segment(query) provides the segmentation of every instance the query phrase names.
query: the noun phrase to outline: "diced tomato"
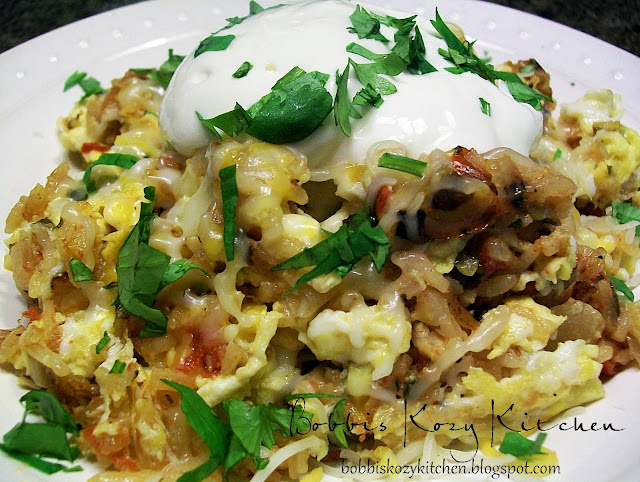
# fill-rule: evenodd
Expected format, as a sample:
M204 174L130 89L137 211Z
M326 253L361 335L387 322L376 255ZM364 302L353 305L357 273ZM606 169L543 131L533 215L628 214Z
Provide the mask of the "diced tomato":
M81 149L82 154L87 154L93 151L103 152L107 152L110 148L110 146L101 143L95 142L86 142L82 144Z
M163 167L168 167L176 169L182 169L184 162L180 161L176 156L164 154L158 157L158 161L159 165Z
M27 310L22 313L23 318L27 318L31 321L35 321L40 319L41 317L41 313L37 311L38 310L33 307L29 307Z
M112 463L117 470L128 471L136 471L138 468L137 464L130 455L129 450L130 437L127 429L123 426L119 427L118 433L114 435L108 433L104 433L96 436L94 432L97 425L97 422L81 431L81 435L89 445L96 456L100 459L105 459Z
M612 360L608 360L603 363L603 367L601 372L600 377L605 376L612 376L618 373L621 365L618 363Z
M490 256L488 243L483 243L483 244L478 255L481 267L483 272L486 276L490 276L496 271L505 269L508 267L508 263L494 259Z
M382 215L386 206L389 197L392 191L389 185L384 184L379 190L376 197L375 206L375 212L377 217L380 218Z
M486 184L490 184L491 178L487 173L472 164L465 156L468 150L459 148L454 150L451 159L453 170L459 175L476 179L481 181Z
M189 352L186 356L183 356L177 368L186 373L191 374L215 375L219 374L222 366L222 361L227 347L224 344L206 345L201 337L197 333L192 335Z

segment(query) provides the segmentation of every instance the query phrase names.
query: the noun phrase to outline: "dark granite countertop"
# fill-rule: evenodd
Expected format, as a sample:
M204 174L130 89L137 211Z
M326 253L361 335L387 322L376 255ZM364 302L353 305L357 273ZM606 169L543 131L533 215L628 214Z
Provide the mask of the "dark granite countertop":
M561 2L553 0L487 0L491 2L531 13L566 25L594 36L640 56L640 5L638 0L610 0L602 2L581 2L573 1ZM0 15L0 53L26 41L54 29L81 19L115 8L135 3L141 0L5 0Z

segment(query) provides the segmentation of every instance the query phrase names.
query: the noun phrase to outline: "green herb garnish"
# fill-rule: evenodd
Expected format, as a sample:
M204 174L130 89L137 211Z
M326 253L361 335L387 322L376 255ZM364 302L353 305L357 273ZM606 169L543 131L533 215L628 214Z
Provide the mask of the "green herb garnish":
M118 283L118 297L116 302L129 313L146 321L145 325L138 335L142 337L162 336L166 332L167 318L163 312L152 307L158 294L167 284L175 281L192 269L204 270L182 259L170 264L170 256L148 245L152 222L155 217L153 206L155 199L155 187L146 187L144 191L147 202L141 203L139 222L132 228L120 251L116 268Z
M488 102L483 98L479 98L481 105L481 109L482 113L488 116L491 116L491 104Z
M236 210L238 198L238 193L236 181L236 163L220 170L219 175L221 182L221 190L223 205L223 220L224 224L223 239L225 250L226 260L231 262L234 258L234 247L236 224Z
M176 55L173 53L173 49L168 49L168 59L161 64L157 69L149 68L135 68L131 70L139 74L144 75L148 78L156 81L165 89L167 88L176 70L185 57L181 55ZM153 115L157 114L152 113Z
M237 102L233 110L209 119L204 119L199 112L196 112L197 117L206 128L219 140L222 138L217 129L221 130L227 135L231 137L240 133L247 128L251 119L245 110L240 106Z
M395 85L385 78L379 75L382 74L393 76L397 75L404 70L405 65L401 58L392 53L381 56L371 63L365 64L359 64L350 59L350 62L353 67L359 81L365 86L370 85L378 93L382 95L389 95L394 93L398 90Z
M380 33L380 21L372 16L363 8L359 5L357 5L355 11L350 17L351 22L353 26L348 28L349 32L357 34L359 39L363 39L364 38L378 40L384 43L388 43L390 41Z
M295 435L298 431L305 429L304 422L310 423L311 415L306 413L298 406L294 409L280 408L274 405L252 405L236 398L223 401L223 407L228 419L228 424L217 416L195 390L175 382L161 380L181 394L181 408L191 426L202 439L210 450L210 459L199 467L181 477L179 481L199 481L208 476L223 463L225 474L248 456L253 460L257 470L263 469L268 461L260 458L260 447L272 448L275 443L275 432L286 438Z
M635 206L629 202L616 202L615 200L612 204L612 215L615 220L620 224L624 224L631 221L640 221L640 209ZM640 226L636 226L636 236L640 236Z
M233 78L240 78L245 77L248 73L253 67L253 66L250 62L246 61L245 60L232 75Z
M553 161L555 161L560 158L561 158L562 154L562 150L561 149L557 149L554 154L553 157Z
M541 447L547 435L546 433L539 433L534 441L526 438L517 432L507 432L499 449L500 452L512 455L518 458L525 458L532 455L538 454L542 454Z
M235 39L235 35L228 35L220 36L213 34L201 41L194 53L194 59L205 52L214 51L222 51L227 49L231 42Z
M407 71L412 74L422 74L437 71L425 58L426 50L424 42L420 31L415 21L416 16L400 19L390 16L381 16L371 13L370 16L375 20L381 23L397 30L394 36L394 45L390 51L401 58L405 64ZM366 56L359 52L352 52L361 55Z
M190 263L185 259L179 259L167 266L160 283L159 290L161 290L168 285L180 279L189 271L194 269L200 271L208 277L210 277L209 273L201 267L194 264Z
M104 331L103 336L99 341L95 349L96 354L98 354L107 346L110 341L110 337L107 332L108 331Z
M300 399L308 399L331 398L344 398L343 395L332 394L316 393L300 393L298 394L294 394L288 395L283 398L284 401L287 402Z
M350 434L344 414L347 399L343 395L316 393L302 393L298 394L293 394L284 397L284 401L288 401L299 400L327 398L336 398L340 399L334 407L330 416L331 423L330 428L340 445L345 448L348 448L347 435Z
M68 467L61 464L50 462L39 457L39 456L27 454L11 450L8 449L5 444L0 444L0 450L9 456L27 465L48 475L60 472L78 472L83 470L81 466L76 466Z
M229 444L231 432L229 428L211 409L195 390L175 382L167 380L161 380L166 384L181 394L181 409L188 422L210 450L210 459L199 467L183 475L179 480L202 480L215 471L225 458Z
M63 87L63 92L65 92L76 85L80 86L84 93L83 97L80 100L80 102L94 94L104 93L105 91L101 86L98 80L92 77L87 77L87 72L80 72L76 71L67 78Z
M75 258L72 258L69 263L69 266L74 282L91 281L93 280L93 272L81 261Z
M381 167L400 171L408 173L421 178L427 165L427 163L422 161L399 155L391 153L385 153L378 159L378 166Z
M623 294L629 301L634 302L634 294L630 288L621 280L612 276L609 276L609 280L613 285L615 289Z
M343 398L334 406L331 416L334 427L333 433L340 445L344 448L348 448L347 436L350 434L344 413L347 399Z
M366 256L370 256L377 271L380 272L390 252L390 243L381 227L372 225L372 218L363 210L353 215L334 233L327 233L328 237L314 246L306 249L285 261L273 267L272 271L287 269L299 269L311 266L316 266L312 270L303 275L285 295L286 296L302 285L319 276L333 272L337 273L341 276L345 276L355 265L359 261Z
M359 38L375 38L387 42L386 37L378 38L381 23L397 30L394 36L395 43L390 53L386 54L375 53L356 43L350 43L346 48L347 52L359 55L374 62L367 64L359 64L350 59L349 63L353 66L357 77L364 87L355 95L351 102L347 100L346 86L336 98L334 109L341 106L340 112L335 112L336 122L345 135L349 136L351 131L350 118L360 118L361 114L353 106L371 105L377 109L383 102L382 96L395 93L397 89L393 83L380 75L394 76L406 70L412 74L423 74L437 71L425 58L426 48L420 31L415 22L415 16L403 19L370 13L358 6L351 17L354 27L349 30L358 34ZM344 76L336 76L347 85Z
M264 8L257 3L253 0L249 1L249 14L243 17L239 17L237 16L226 19L228 24L217 31L216 34L220 32L230 28L241 23L245 20L256 14L266 10L276 9L285 5L283 4L278 4L271 7Z
M74 435L78 435L78 426L68 411L64 408L56 397L52 394L43 390L32 390L21 397L20 401L25 403L25 411L28 413L39 413L48 423L61 426L66 433L70 433Z
M126 368L127 364L126 363L119 360L116 360L113 365L109 372L109 374L119 374L123 373Z
M533 64L528 64L530 65L526 65L519 68L519 72L523 74L527 74L533 72L535 69L535 65Z
M378 109L383 102L383 99L381 95L374 87L367 83L367 86L357 92L352 101L352 105L364 105L368 104Z
M436 8L436 20L432 20L431 23L447 44L448 49L439 49L440 56L453 63L455 67L445 69L456 74L467 72L471 72L493 83L502 79L506 84L511 94L516 101L529 104L537 110L542 109L542 100L553 102L551 98L533 89L524 83L516 73L496 71L494 67L485 60L478 57L473 51L474 42L469 43L460 41L442 19Z
M25 414L22 421L5 434L0 449L10 456L15 458L30 466L48 474L61 471L70 472L82 470L78 467L69 467L44 460L40 457L50 457L62 460L74 461L81 453L76 446L70 444L66 434L78 435L78 426L69 413L53 394L39 390L31 390L19 400L25 404ZM26 423L25 418L28 413L39 413L46 423Z
M223 400L224 409L228 416L230 427L233 433L233 437L237 439L235 450L234 459L238 459L243 452L239 450L240 446L244 449L244 455L250 456L258 470L266 467L267 461L260 458L260 447L272 448L275 443L275 433L279 433L286 437L294 435L291 424L292 418L292 413L290 409L278 407L274 405L251 405L243 401L235 399Z
M425 56L426 52L426 48L420 31L416 24L413 20L404 19L406 23L399 28L394 37L395 44L391 51L398 55L404 62L410 74L419 75L437 71L435 67L426 60ZM413 28L413 36L411 33Z
M281 144L294 142L304 139L319 127L332 109L333 100L330 94L326 91L325 86L329 76L323 73L315 71L308 73L298 67L294 67L272 87L272 91L251 107L248 112L251 120L247 129L247 133L261 140L275 144Z
M347 86L350 69L350 62L348 62L342 74L336 73L336 82L337 88L334 103L334 117L336 125L340 128L345 135L350 136L351 133L350 118L361 118L360 114L353 106L348 93Z
M275 83L270 93L264 96L246 111L237 104L234 110L210 119L204 119L198 114L199 119L210 130L216 127L223 129L220 124L221 120L227 125L232 125L229 131L236 135L243 129L249 134L263 141L275 144L282 144L294 142L304 139L319 127L332 109L333 99L324 86L329 78L327 74L315 71L308 73L298 67L295 67Z
M91 180L91 173L95 166L102 165L108 165L120 167L124 169L130 169L139 159L135 156L127 154L111 153L102 153L98 159L90 164L85 171L82 180L87 190L87 192L91 194L97 191L95 182Z
M264 7L263 7L253 0L250 0L249 5L249 9L250 15L254 15L261 12L265 10ZM270 7L273 8L275 7Z

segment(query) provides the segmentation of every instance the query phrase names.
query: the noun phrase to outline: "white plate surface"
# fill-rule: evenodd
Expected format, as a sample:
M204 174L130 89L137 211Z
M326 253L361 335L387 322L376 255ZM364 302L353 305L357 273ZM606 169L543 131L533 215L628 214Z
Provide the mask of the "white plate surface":
M56 118L68 112L79 96L75 90L62 94L63 81L75 70L86 71L106 85L131 67L153 67L165 60L168 47L186 55L204 37L224 24L227 17L246 14L248 2L216 0L154 0L111 11L59 29L27 42L0 55L0 217L3 222L12 206L38 182L44 182L51 170L66 157L58 141L55 129ZM640 128L640 59L622 50L582 33L540 18L496 5L470 0L398 0L390 2L372 0L368 3L433 17L437 4L442 17L460 24L470 38L478 38L477 51L487 50L496 63L509 59L536 58L551 74L554 96L560 103L573 101L589 89L608 88L622 95L626 111L624 121L636 129ZM625 430L618 432L562 432L552 429L545 445L557 451L560 459L561 475L551 480L580 480L601 481L640 480L640 372L632 367L606 384L607 398L590 405L577 419L586 426L607 422ZM0 434L4 433L18 421L22 413L18 400L20 393L13 375L0 371L0 411ZM13 328L25 306L14 287L11 274L3 270L0 274L0 328ZM88 468L83 473L45 476L0 455L0 480L85 480L95 469ZM265 7L277 2L260 1Z

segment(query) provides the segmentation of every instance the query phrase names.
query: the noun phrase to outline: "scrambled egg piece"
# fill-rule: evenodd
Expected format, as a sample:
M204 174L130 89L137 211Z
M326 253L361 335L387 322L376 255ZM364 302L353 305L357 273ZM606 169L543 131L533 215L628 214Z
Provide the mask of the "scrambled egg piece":
M350 362L360 365L369 365L373 368L372 379L377 380L390 374L397 357L409 349L411 334L411 325L402 306L368 306L361 304L348 312L325 309L310 322L306 335L301 333L299 339L306 343L319 360L333 360L343 364Z
M532 156L548 163L555 169L566 175L578 185L577 198L584 197L603 208L609 205L615 200L627 199L640 189L640 176L637 171L640 166L640 135L634 130L623 125L619 122L623 112L620 96L613 94L609 89L589 92L576 102L564 106L556 127L551 121L551 133L545 136Z
M124 171L119 179L114 183L101 189L94 195L88 199L95 211L102 211L103 219L118 231L124 230L128 230L138 222L139 218L139 207L142 200L145 199L144 192L145 185L139 180L129 176Z
M453 238L447 240L435 241L428 244L426 248L426 252L430 260L434 265L437 271L442 274L446 274L452 271L459 253L465 246L466 240L459 238Z
M97 286L89 291L91 294L89 307L84 310L78 311L67 317L62 325L62 338L59 351L74 374L90 377L100 363L102 357L97 357L95 351L96 344L100 341L105 331L110 331L115 320L115 308L112 304L112 295L102 288ZM109 360L110 364L105 362L109 370L113 365L114 360Z
M310 216L301 214L284 214L282 217L283 231L283 237L298 246L301 251L306 248L316 245L326 237L323 233L319 222ZM319 293L326 293L332 288L340 283L342 279L337 273L333 272L315 278L308 283Z
M66 150L80 152L84 143L90 141L90 137L87 131L86 119L87 113L87 109L86 104L76 103L67 117L63 117L58 120L58 124L59 136L61 143Z
M636 232L636 222L620 224L610 216L578 216L578 212L573 212L576 228L576 237L579 243L592 249L604 248L607 252L605 259L606 272L626 282L637 272L637 265L636 261L640 256L640 248Z
M533 466L537 466L541 467L544 466L559 465L559 460L556 452L549 449L543 446L541 454L534 454L526 457L526 459L519 459L514 457L513 461L506 464L515 467L528 465L529 467ZM480 444L480 449L484 455L491 457L497 457L504 458L504 454L495 447L492 447L490 440L483 440ZM489 459L488 462L492 462Z
M572 236L564 235L557 231L559 236L564 236L563 241L567 246L551 256L539 256L533 264L531 269L518 275L518 283L513 287L513 291L520 292L525 290L529 282L534 282L536 290L543 295L547 295L551 294L553 290L564 289L563 285L558 282L563 281L569 281L577 264L577 240Z
M507 352L510 347L519 347L527 352L533 353L544 348L552 335L566 318L565 316L556 316L547 307L537 304L530 297L509 300L503 305L489 312L486 316L491 316L499 311L509 311L510 315L508 324L506 329L496 340L493 344L493 348L487 356L488 359L493 359Z
M284 315L275 311L267 311L266 306L251 306L246 309L238 320L237 331L229 336L231 342L238 344L246 352L246 362L236 370L233 375L220 375L213 378L201 377L196 378L196 384L199 388L198 393L210 406L214 406L223 400L232 396L240 390L248 388L249 380L267 365L266 351L276 331L280 318ZM222 303L224 295L220 295Z
M540 417L551 417L569 408L604 397L604 390L598 377L603 366L595 361L599 351L596 345L588 345L582 340L561 342L554 352L541 351L533 353L524 367L516 369L512 376L498 380L488 373L479 368L471 367L467 375L461 379L462 385L472 393L465 396L465 400L475 406L490 407L490 399L495 401L496 413L502 413L514 403L514 411L527 411L532 417L535 412ZM523 419L514 413L515 420Z

